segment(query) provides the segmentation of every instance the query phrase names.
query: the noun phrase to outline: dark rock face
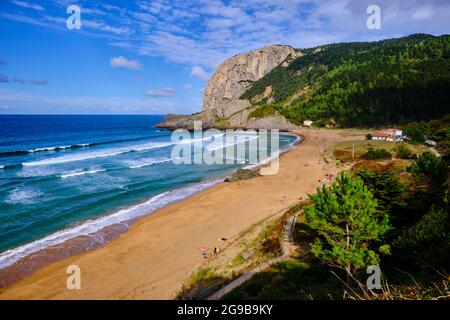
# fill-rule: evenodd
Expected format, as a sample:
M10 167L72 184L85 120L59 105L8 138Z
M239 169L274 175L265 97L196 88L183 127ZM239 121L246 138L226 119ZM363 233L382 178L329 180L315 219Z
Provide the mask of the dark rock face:
M243 180L249 180L256 177L260 176L259 172L254 170L244 169L238 169L232 176L226 179L225 178L225 182L231 182Z

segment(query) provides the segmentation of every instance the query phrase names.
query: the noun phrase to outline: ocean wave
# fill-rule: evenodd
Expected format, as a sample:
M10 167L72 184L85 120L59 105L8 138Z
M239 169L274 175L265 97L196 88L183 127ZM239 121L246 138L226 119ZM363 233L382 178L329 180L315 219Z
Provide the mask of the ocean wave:
M94 151L89 153L85 153L73 154L59 157L49 158L41 160L29 162L25 162L20 165L24 166L28 166L51 165L79 161L88 160L96 158L100 158L109 157L120 155L125 153L147 151L152 149L168 147L177 144L170 141L168 142L154 142L127 147L107 149L102 151ZM202 141L206 141L211 138L215 136L206 136L208 137L181 140L179 143L182 144L187 144L196 143ZM220 136L224 134L215 135Z
M7 157L31 154L42 152L50 152L61 151L69 149L75 149L86 148L92 145L93 144L87 143L82 143L84 144L79 144L60 146L44 147L26 150L9 151L5 152L0 152L0 157Z
M164 163L169 162L175 160L172 158L167 158L155 159L152 158L148 159L143 159L139 161L133 160L135 161L128 161L127 164L128 165L130 169L137 169L153 165L161 163ZM178 159L179 159L179 157L175 158Z
M39 197L43 194L39 189L37 189L29 187L18 187L9 192L8 196L5 198L4 202L8 204L15 205L19 204L23 205L27 205L32 204L37 202Z
M60 244L68 240L78 236L94 234L104 228L116 224L123 224L129 221L149 214L175 201L181 200L220 182L221 180L216 180L212 181L207 181L173 190L162 193L151 198L145 202L129 208L121 210L109 215L104 216L94 220L87 221L78 225L56 232L43 238L22 246L8 250L0 254L0 269L4 268L13 264L22 258L48 247Z
M60 177L64 179L64 178L68 178L73 177L80 176L88 174L93 174L101 172L105 172L107 170L105 169L95 169L97 170L79 171L72 172L61 174Z
M51 158L30 162L25 162L21 164L24 166L28 166L51 165L79 161L87 160L97 158L101 158L114 156L130 152L136 152L149 150L157 148L161 148L166 147L171 145L171 143L150 143L126 148L121 148L107 149L102 151L98 151L89 153L83 153Z
M217 144L213 142L213 143L205 148L209 151L216 151L222 149L223 149L236 145L245 143L246 141L250 141L255 140L260 138L257 136L249 136L245 135L246 140L242 140L238 139L238 141L232 143L224 144Z
M130 142L135 141L144 140L153 138L153 136L146 136L144 137L133 138L127 139L120 139L105 141L86 143L82 143L70 145L60 146L43 147L32 149L21 150L0 152L0 157L10 157L30 154L42 152L51 152L68 150L72 149L76 149L85 148L104 145L118 143Z

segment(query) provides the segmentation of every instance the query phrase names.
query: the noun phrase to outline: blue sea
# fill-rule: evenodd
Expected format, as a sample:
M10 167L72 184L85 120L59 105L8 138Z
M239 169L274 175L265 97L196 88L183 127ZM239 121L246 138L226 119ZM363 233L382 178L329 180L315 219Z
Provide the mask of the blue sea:
M189 164L178 165L174 163L171 153L175 143L171 139L171 131L154 128L156 124L163 120L163 116L50 115L0 115L0 269L10 266L21 259L40 250L63 243L78 236L98 234L103 228L114 225L123 225L126 230L130 221L149 214L174 201L181 200L222 180L239 167L245 166L245 159L236 159L234 164L221 165ZM280 149L290 147L297 138L291 134L281 134L280 139ZM199 140L192 136L190 143L201 143L205 149L214 138L206 137Z

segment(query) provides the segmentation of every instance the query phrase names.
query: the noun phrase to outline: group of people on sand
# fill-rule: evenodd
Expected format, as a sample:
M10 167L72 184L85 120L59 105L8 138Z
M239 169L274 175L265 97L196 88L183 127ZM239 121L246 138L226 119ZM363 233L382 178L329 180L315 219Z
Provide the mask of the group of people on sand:
M208 258L208 254L210 251L210 249L208 247L204 246L203 245L200 249L201 254L204 259L206 259ZM214 247L212 251L212 255L215 255L219 253L220 252L220 248L218 247ZM218 239L218 241L225 242L229 239L222 237Z
M335 177L335 175L327 173L323 179L319 180L320 183L325 184L329 182L332 182Z

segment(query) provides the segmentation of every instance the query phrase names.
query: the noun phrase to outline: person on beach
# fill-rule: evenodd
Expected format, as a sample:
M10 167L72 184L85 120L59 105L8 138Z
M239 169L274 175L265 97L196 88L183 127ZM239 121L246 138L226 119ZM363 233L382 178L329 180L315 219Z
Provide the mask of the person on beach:
M208 249L205 247L201 247L201 254L204 259L207 259L207 253Z

